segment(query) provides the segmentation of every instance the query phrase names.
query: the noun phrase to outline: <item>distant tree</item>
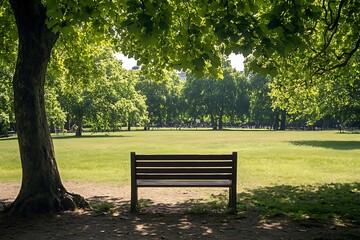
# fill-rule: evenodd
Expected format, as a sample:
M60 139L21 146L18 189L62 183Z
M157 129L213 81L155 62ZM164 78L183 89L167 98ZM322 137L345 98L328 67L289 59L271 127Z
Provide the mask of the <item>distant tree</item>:
M47 116L48 121L50 129L50 132L54 133L56 130L63 131L66 120L66 113L61 105L59 101L59 93L56 88L46 87L45 101L45 105Z
M16 32L12 30L16 29L14 18L10 9L8 8L9 4L7 2L4 4L0 3L0 71L0 135L7 135L8 131L10 127L10 122L15 123L14 106L14 97L12 85L12 79L16 61L16 51L17 43L14 39L16 38Z
M360 17L357 13L360 8L360 2L355 0L326 0L315 2L303 12L308 18L299 23L298 26L304 34L295 34L290 41L294 47L282 47L278 42L271 39L263 44L264 48L258 48L252 53L252 57L248 58L248 68L265 75L272 75L272 81L270 86L274 107L287 110L288 114L298 116L295 118L306 118L309 124L314 124L318 119L323 119L327 116L345 116L338 110L355 109L358 101L353 93L356 89L356 78L358 74L360 38L360 30L358 26L360 22ZM284 12L269 22L269 27L280 35L286 34L287 27L283 28L293 17L287 18L288 14ZM305 1L296 1L299 7ZM353 119L353 114L349 114L349 119ZM282 12L283 8L279 7L277 11ZM283 6L289 3L282 2Z
M205 84L207 83L203 81L196 78L195 75L187 73L187 78L185 82L182 94L184 101L184 109L186 113L190 118L193 124L195 124L197 119L204 119L207 114L207 107L205 103L204 95L204 91L206 90Z
M310 125L314 124L316 121L330 117L337 119L344 123L349 123L358 118L359 100L357 93L359 89L359 69L359 64L355 58L349 61L351 64L339 69L332 70L331 73L327 72L321 75L311 76L308 73L309 69L299 61L290 65L291 59L286 63L282 61L282 66L278 66L278 74L273 76L270 86L274 106L282 109L286 109L288 114L295 116L296 119L307 119L307 123Z
M210 76L199 78L194 74L188 74L187 77L184 88L184 96L186 104L189 114L194 120L198 118L210 117L211 124L213 129L217 129L217 120L215 114L216 114L217 102L216 91L219 92L220 90L215 87L215 83L216 79Z
M6 66L2 66L0 62L0 136L7 136L8 131L10 127L10 122L14 122L13 101L13 93L11 85L11 78L9 70Z
M234 98L234 103L233 101L234 106L228 109L227 115L232 119L233 117L233 123L237 122L244 123L249 121L250 115L250 103L251 91L249 81L245 75L239 72L234 69L229 69L224 72L224 79L228 75L231 81L234 81L235 85Z
M139 125L143 126L147 124L149 120L146 102L146 96L142 95L140 91L136 90L136 85L139 80L139 75L132 71L125 71L125 74L120 71L117 74L121 73L125 75L121 75L122 81L119 81L115 79L121 76L117 75L114 75L114 83L113 87L116 93L117 102L115 103L117 111L112 111L111 113L110 122L113 129L117 129L122 126L127 125L127 129L130 131L132 126L136 126ZM108 64L108 68L111 68L115 73L116 69L112 66Z
M275 117L274 112L272 108L272 101L270 97L270 89L269 84L271 80L269 78L263 77L257 74L252 74L248 75L250 87L250 122L252 122L256 125L261 126L273 126Z
M179 76L174 72L168 72L163 75L163 78L159 79L151 78L143 75L138 82L136 87L142 94L146 96L146 104L148 108L149 116L150 123L162 127L169 124L180 123L181 119L178 118L181 116L181 95L180 97L181 92L182 84Z
M246 78L230 68L224 68L224 75L223 79L217 79L211 76L206 76L199 78L193 74L189 74L185 83L184 90L184 97L187 104L188 113L194 119L206 116L210 117L211 124L214 129L223 129L223 121L226 116L232 119L239 118L244 120L244 116L248 115L249 105L249 101L247 93L247 85Z
M63 83L61 95L61 100L63 107L75 120L77 127L76 132L76 136L81 136L83 127L85 123L93 128L94 131L104 130L107 131L120 129L124 125L129 125L129 129L132 124L144 124L147 120L147 112L144 97L135 89L136 79L136 75L122 68L121 63L117 60L109 49L98 49L99 54L94 54L92 61L94 71L89 71L85 74L86 78L79 78L79 74L72 75L73 71L70 71L64 76L70 80Z

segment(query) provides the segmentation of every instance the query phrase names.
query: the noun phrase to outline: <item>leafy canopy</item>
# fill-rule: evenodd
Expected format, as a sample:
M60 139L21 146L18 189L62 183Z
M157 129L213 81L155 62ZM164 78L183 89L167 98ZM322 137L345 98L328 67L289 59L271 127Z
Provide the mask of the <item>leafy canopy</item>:
M213 0L209 1L155 0L144 1L138 0L131 0L123 1L109 0L95 1L91 0L77 1L42 0L47 8L47 25L55 32L60 32L63 38L71 39L77 27L88 30L91 41L106 39L125 54L138 60L148 72L153 72L157 69L167 69L171 68L184 69L190 69L197 73L209 73L216 75L221 73L221 54L242 53L246 56L252 54L257 57L265 53L270 54L276 51L285 54L292 51L297 47L305 45L305 40L301 36L306 35L306 24L317 19L321 10L317 1L304 0L290 1L273 1L269 0L257 1L233 1Z
M55 32L59 32L61 36L54 50L59 52L59 58L53 57L57 61L65 61L64 65L72 72L76 79L90 79L82 76L92 67L89 63L95 53L88 45L110 46L114 49L138 60L145 71L154 75L166 75L165 69L191 69L196 75L209 73L217 77L222 77L221 60L223 54L241 53L248 57L248 68L252 70L273 76L272 93L281 108L289 108L291 113L298 111L296 106L309 106L309 114L320 113L319 105L313 106L315 102L329 102L342 96L353 96L351 92L356 91L358 84L355 76L360 42L360 17L358 13L360 2L356 0L300 0L290 1L256 0L246 1L236 0L232 1L214 0L207 1L195 0L188 1L176 0L104 0L100 1L90 0L77 1L55 0L43 0L47 13L47 26ZM0 39L2 44L0 61L12 69L14 64L17 34L14 21L8 1L2 1L0 5ZM340 92L335 89L338 81L343 82L339 86L344 86ZM65 50L69 56L64 60L60 54ZM351 102L349 99L341 99L342 103ZM349 108L349 103L340 105ZM337 70L346 66L348 70ZM343 76L349 71L349 76ZM328 93L333 93L330 99Z

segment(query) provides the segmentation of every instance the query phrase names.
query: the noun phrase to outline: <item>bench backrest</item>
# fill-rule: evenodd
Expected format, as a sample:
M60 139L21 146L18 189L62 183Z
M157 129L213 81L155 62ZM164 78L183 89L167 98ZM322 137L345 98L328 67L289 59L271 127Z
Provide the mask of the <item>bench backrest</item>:
M201 155L187 154L163 155L138 155L133 152L131 154L131 173L133 179L154 179L158 180L162 179L175 180L179 179L180 180L213 180L215 181L219 179L226 180L230 180L236 184L237 166L237 155L236 151L231 154Z

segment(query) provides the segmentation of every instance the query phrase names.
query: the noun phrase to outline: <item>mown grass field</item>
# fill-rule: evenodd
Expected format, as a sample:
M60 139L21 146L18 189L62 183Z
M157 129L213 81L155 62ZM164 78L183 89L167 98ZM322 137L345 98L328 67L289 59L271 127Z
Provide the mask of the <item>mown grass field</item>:
M228 130L222 131L200 130L163 131L138 131L103 134L86 134L79 139L70 134L53 136L57 161L62 179L66 181L90 182L121 186L130 185L130 152L134 151L138 153L230 153L234 151L238 152L238 214L246 216L250 212L257 212L262 219L272 218L292 219L305 226L313 227L323 223L332 228L341 228L339 234L346 239L359 239L360 232L356 230L360 224L360 134L340 133L336 131L272 131ZM0 139L0 182L21 182L21 167L17 140L14 138ZM204 205L193 202L195 212L205 213L209 209L226 209L227 199L227 192L223 194L212 196L214 201Z
M137 131L102 134L86 134L80 138L75 138L73 134L61 135L54 135L53 138L57 160L62 180L97 182L118 185L129 184L130 152L145 153L229 153L234 151L238 152L238 183L239 189L250 189L258 187L281 185L314 185L330 183L343 183L360 182L360 134L342 133L335 131L296 131L226 130L222 131L200 130L183 130L179 131ZM21 167L17 140L13 138L0 139L0 182L21 181Z

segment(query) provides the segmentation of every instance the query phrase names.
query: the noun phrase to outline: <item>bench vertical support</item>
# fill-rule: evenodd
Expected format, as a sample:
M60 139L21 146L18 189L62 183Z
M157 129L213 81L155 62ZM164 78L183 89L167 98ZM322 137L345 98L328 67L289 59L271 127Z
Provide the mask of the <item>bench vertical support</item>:
M237 152L233 152L232 155L232 185L230 189L229 190L229 207L233 210L231 211L236 212L237 210L236 204L237 200L237 195L236 197L237 191Z
M136 157L135 152L131 152L131 212L136 212L137 208L136 210L138 199L138 193L136 175Z

